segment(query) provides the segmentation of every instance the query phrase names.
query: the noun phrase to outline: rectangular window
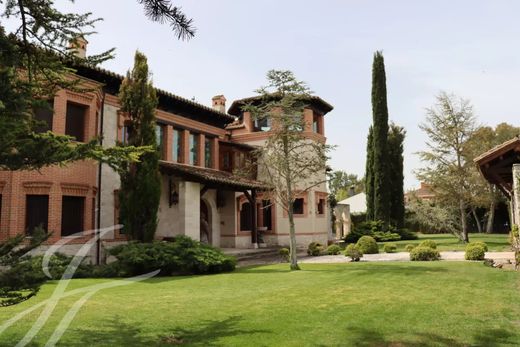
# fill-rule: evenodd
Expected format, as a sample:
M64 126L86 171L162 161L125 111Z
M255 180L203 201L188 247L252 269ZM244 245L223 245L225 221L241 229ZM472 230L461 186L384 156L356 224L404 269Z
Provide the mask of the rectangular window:
M325 199L321 198L318 200L317 207L317 214L321 215L325 214Z
M322 126L323 116L320 114L314 112L313 115L312 131L315 133L323 134L322 133Z
M226 171L231 171L232 169L231 156L231 152L227 151L222 153L222 169Z
M172 160L175 162L181 162L182 160L182 140L181 131L173 128L172 154Z
M36 132L41 132L52 131L52 127L54 110L54 104L53 100L48 100L48 107L42 107L34 110L34 119L41 123L35 129Z
M28 234L31 234L36 227L42 227L46 232L48 229L48 219L49 199L49 195L26 195L26 218L25 229Z
M293 213L296 214L304 214L304 199L302 198L296 198L293 204Z
M81 142L85 142L85 126L86 116L88 108L87 106L70 103L68 101L67 106L66 115L65 134L74 137L76 141Z
M263 117L255 119L254 122L254 131L258 132L259 131L270 131L271 129L271 118L267 116L263 116Z
M266 229L268 230L272 230L272 212L270 200L262 200L262 204L263 222L263 226L268 228Z
M161 124L156 124L156 142L158 150L160 154L160 157L162 160L163 156L163 144L164 130L164 126Z
M240 214L240 230L243 231L251 231L251 223L252 215L251 204L248 202L246 202L241 205Z
M189 137L189 147L190 153L189 164L193 165L197 165L198 163L198 156L199 138L198 134L190 134Z
M212 143L212 139L210 138L205 138L205 167L207 168L211 168L212 166L213 160Z
M127 124L128 125L124 125L122 128L121 138L122 144L127 145L129 144L130 138L132 136L133 128L131 125Z
M69 196L62 196L62 207L61 230L61 236L67 236L78 233L82 232L84 229L85 200L85 197Z

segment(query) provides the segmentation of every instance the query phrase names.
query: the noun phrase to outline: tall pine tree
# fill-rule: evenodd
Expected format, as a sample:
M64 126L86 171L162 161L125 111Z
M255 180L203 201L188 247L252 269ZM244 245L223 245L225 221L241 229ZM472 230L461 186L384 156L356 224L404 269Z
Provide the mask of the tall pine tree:
M404 222L405 209L404 204L404 177L403 172L404 156L403 158L404 142L406 132L403 127L392 124L391 123L388 135L388 156L390 184L389 188L390 192L390 220L392 224L398 227L404 227Z
M146 57L141 52L136 52L133 70L128 72L120 88L119 98L122 106L121 111L125 113L130 119L128 144L135 146L152 146L158 150L143 154L140 162L130 164L127 170L121 175L120 204L120 222L123 226L123 231L133 239L143 242L149 242L153 240L157 225L157 214L161 190L161 184L159 170L159 153L155 129L155 112L158 102L155 90L150 82L148 66Z
M373 123L373 137L372 142L374 194L373 217L374 220L381 220L388 223L390 219L390 197L388 167L388 116L385 69L383 56L381 52L377 51L374 56L372 72L372 101Z

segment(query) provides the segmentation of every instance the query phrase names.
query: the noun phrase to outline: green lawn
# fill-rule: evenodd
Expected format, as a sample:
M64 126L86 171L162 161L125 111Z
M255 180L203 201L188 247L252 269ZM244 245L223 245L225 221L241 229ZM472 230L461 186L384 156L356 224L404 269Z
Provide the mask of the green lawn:
M395 241L398 247L398 251L405 251L405 246L408 244L417 244L427 239L434 240L437 244L437 249L441 251L464 251L466 245L458 240L453 234L419 234L419 240ZM510 251L511 247L509 241L509 234L496 234L470 233L469 235L470 242L475 241L484 241L488 246L490 251ZM379 243L381 252L382 250L384 243Z
M122 287L102 290L86 302L61 340L60 346L144 346L167 345L177 341L172 336L182 340L182 345L205 346L490 346L517 346L520 342L520 273L487 268L480 263L460 262L439 262L423 263L401 262L387 263L305 264L302 271L289 273L287 264L273 265L241 269L233 273L207 276L159 278ZM71 304L81 296L77 295L63 300L35 340L33 346L43 346ZM14 345L35 321L40 311L36 311L0 336L0 345ZM1 322L49 296L56 284L52 283L44 286L40 294L26 303L0 310ZM72 280L71 287L76 288L103 282L107 280Z

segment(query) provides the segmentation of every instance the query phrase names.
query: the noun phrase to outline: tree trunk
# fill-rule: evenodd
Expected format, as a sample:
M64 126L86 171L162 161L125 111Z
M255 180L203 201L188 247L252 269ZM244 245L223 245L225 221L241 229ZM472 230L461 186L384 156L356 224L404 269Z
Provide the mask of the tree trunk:
M461 241L465 242L465 243L469 242L466 214L466 208L463 200L462 199L459 201L459 205L461 224L461 236L460 234Z
M487 217L486 232L487 233L489 234L493 232L494 221L495 211L495 201L492 201L490 205L488 215Z
M472 207L471 210L473 216L477 227L478 233L482 233L482 225L480 220L479 219L475 208Z
M292 197L293 192L293 188L291 178L291 167L286 163L286 185L288 200L288 213L290 228L290 270L300 270L297 260L296 240L295 231L294 219L293 212L293 205L294 201ZM287 158L289 157L289 153L288 140L286 136L283 139L284 152Z
M289 209L289 214L288 212L289 217L290 231L290 269L293 270L300 270L300 268L297 262L297 255L295 229L293 214L293 210L292 205Z

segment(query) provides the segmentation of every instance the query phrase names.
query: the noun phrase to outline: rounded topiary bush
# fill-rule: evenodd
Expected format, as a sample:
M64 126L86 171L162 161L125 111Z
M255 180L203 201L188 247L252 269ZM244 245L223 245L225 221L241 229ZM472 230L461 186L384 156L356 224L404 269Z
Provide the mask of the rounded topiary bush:
M432 240L423 240L419 245L419 247L428 247L434 249L438 248L437 247L437 244Z
M397 245L394 243L385 243L383 247L383 251L386 253L396 253L397 251Z
M418 246L413 249L410 253L410 260L415 261L432 261L439 260L440 258L440 254L437 250L430 247Z
M325 247L321 244L317 242L311 242L308 246L307 253L308 255L313 256L318 256L323 254L324 253Z
M339 245L335 244L333 244L329 246L326 251L328 255L337 255L341 253L341 249Z
M485 249L483 245L481 244L475 243L471 243L466 246L465 253L465 259L468 260L484 260L485 254Z
M344 256L350 257L352 261L359 261L363 254L359 248L354 244L349 244L346 248L344 254L346 255Z
M481 245L486 253L487 252L489 251L488 247L486 243L482 241L474 241L476 242L471 242L468 244L473 245Z
M413 249L417 247L417 245L413 244L408 244L405 246L405 250L408 252L411 252Z
M290 251L289 250L288 248L283 248L279 249L279 254L283 261L288 262L290 257L289 256Z
M375 254L379 253L379 249L376 241L373 237L369 236L363 236L357 241L356 245L363 254Z

